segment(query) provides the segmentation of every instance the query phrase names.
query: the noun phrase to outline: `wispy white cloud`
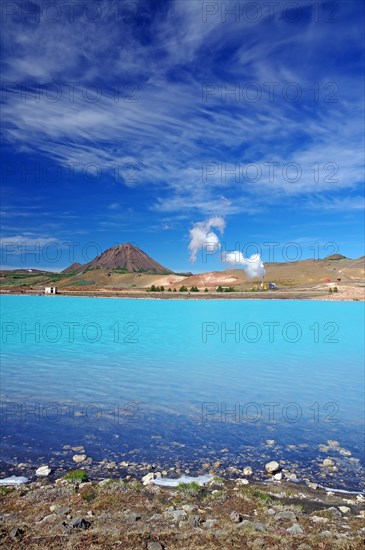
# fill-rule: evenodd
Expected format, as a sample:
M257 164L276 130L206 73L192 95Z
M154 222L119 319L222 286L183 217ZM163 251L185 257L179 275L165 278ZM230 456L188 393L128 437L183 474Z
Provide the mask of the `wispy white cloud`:
M3 109L4 138L14 150L24 150L24 143L30 153L41 153L57 164L80 171L94 163L118 185L131 187L154 186L156 191L150 208L160 212L188 211L214 215L254 214L287 200L305 200L309 208L318 203L312 195L324 197L335 192L358 190L363 177L363 141L362 104L358 99L359 84L353 74L339 75L333 67L326 73L338 86L337 103L325 103L323 71L320 63L298 62L297 55L305 49L308 60L318 59L322 48L340 48L348 41L352 44L358 35L357 29L350 37L336 24L336 46L332 40L333 25L317 25L313 20L302 26L288 25L279 18L270 23L266 6L261 20L254 24L246 20L224 23L219 16L202 20L202 2L191 0L177 1L164 4L157 17L152 15L148 5L138 4L139 15L148 21L151 35L149 41L137 34L126 16L117 22L109 2L100 2L103 19L93 24L79 16L70 24L42 22L32 26L10 22L6 29L7 61L4 67L6 99ZM244 84L249 79L259 85L263 95L256 103L240 97L238 102L224 101L219 91L203 101L202 90L205 83L231 88ZM54 102L45 96L36 102L34 85L44 86L54 83L61 96ZM304 95L297 104L282 97L284 83L296 82ZM356 199L338 200L335 208L323 198L328 210L357 209L361 202ZM255 183L243 176L247 164L255 164L263 173ZM298 165L302 173L297 182L289 181L285 170L289 162ZM102 94L97 101L88 101L85 90L90 83ZM219 74L213 59L224 52L229 60ZM277 99L271 102L265 82L277 82ZM313 83L317 81L321 95L316 104L309 100ZM204 178L204 168L208 163L219 168L217 173ZM269 177L267 163L277 163L274 179ZM228 172L238 163L239 178ZM77 83L72 101L69 82ZM203 73L194 69L205 60ZM343 18L348 16L348 8L341 6ZM314 2L307 0L301 4L309 8ZM339 166L337 172L331 177L333 165ZM120 94L116 101L115 90L118 84ZM28 85L26 92L18 86ZM263 39L258 40L258 28Z

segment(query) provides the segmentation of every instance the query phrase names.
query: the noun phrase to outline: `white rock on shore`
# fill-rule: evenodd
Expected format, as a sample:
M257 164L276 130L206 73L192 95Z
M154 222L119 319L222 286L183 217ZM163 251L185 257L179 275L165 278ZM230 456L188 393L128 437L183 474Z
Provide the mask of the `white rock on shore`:
M148 485L152 483L155 478L155 474L152 472L149 473L142 477L142 481L143 485Z
M85 461L87 457L86 454L75 454L72 458L75 463L81 463Z
M276 461L271 461L265 465L265 469L267 473L273 474L277 472L280 468L280 466L278 462Z
M44 477L48 476L51 472L51 468L48 468L50 467L46 465L39 467L36 471L36 475L39 476L44 476Z

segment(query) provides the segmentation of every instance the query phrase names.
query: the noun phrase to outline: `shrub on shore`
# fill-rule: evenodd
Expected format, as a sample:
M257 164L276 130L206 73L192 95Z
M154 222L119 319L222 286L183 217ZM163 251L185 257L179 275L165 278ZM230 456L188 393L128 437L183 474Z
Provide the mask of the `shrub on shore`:
M76 469L66 473L62 478L68 481L77 482L83 483L88 481L88 476L85 470L80 469Z

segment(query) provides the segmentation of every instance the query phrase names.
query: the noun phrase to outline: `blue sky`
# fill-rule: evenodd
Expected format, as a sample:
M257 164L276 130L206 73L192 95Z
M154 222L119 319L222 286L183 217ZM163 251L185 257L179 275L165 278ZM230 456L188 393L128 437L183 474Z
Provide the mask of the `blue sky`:
M224 233L219 235L224 250L236 250L238 245L245 255L260 252L264 261L322 257L337 251L354 258L363 254L364 112L363 52L364 42L364 6L360 0L322 2L313 0L237 2L186 0L112 1L86 2L69 0L54 2L7 2L2 5L3 49L2 121L3 125L2 202L2 266L64 268L73 261L85 262L116 243L133 242L165 266L178 271L224 269L219 253L189 261L189 232L195 224L219 215L225 222Z

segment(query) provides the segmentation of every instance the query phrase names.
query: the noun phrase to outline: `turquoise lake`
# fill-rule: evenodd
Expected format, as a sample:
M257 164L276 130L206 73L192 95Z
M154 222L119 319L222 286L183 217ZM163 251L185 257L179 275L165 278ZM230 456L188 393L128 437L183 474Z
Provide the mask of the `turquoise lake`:
M251 466L260 470L267 459L286 460L297 475L332 487L364 490L364 305L356 302L257 300L147 300L29 296L2 296L1 424L3 436L0 459L3 465L29 461L38 464L68 460L63 445L84 445L88 456L96 460L155 462L162 466L178 464L197 472L205 461L220 460L224 465ZM338 470L334 476L324 473L321 463L328 456L335 460ZM336 441L324 452L328 440Z

